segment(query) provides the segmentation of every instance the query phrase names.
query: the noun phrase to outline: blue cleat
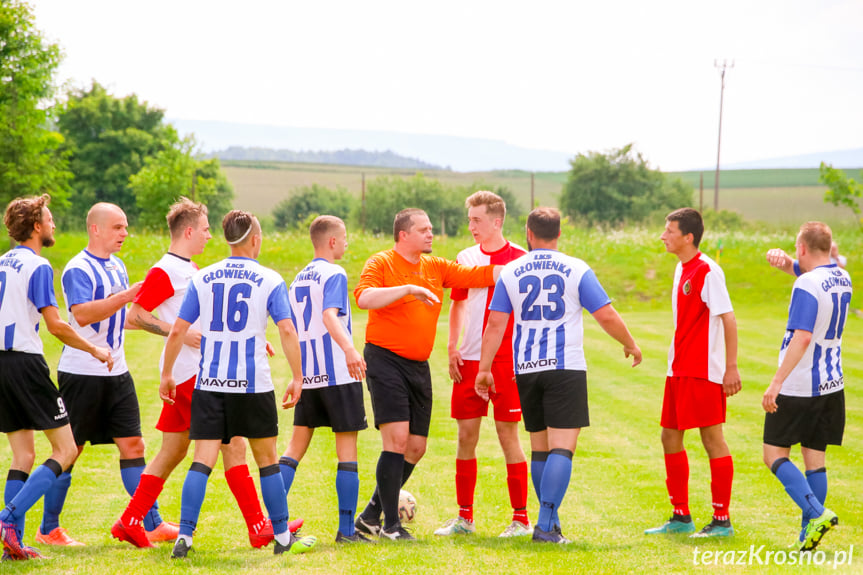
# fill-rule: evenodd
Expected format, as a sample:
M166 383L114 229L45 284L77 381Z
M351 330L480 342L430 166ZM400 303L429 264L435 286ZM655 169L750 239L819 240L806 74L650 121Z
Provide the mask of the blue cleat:
M650 535L657 534L680 534L693 533L695 528L690 515L681 516L681 515L673 514L671 518L664 524L658 527L645 530L644 534Z
M689 537L696 538L723 537L734 536L734 531L729 519L721 520L713 518L711 522L705 526L702 530L693 534Z

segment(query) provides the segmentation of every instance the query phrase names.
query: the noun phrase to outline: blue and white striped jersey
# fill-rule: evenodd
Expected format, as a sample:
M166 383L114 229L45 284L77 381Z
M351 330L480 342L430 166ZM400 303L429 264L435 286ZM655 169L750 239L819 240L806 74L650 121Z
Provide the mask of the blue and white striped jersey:
M343 267L321 258L316 258L297 274L290 287L290 302L292 310L293 321L299 336L303 369L303 388L308 389L351 383L355 381L348 372L344 352L333 340L323 323L323 310L334 308L348 336L352 333L351 310L348 298L347 277Z
M793 288L786 333L783 339L779 356L779 365L783 361L788 346L795 330L799 329L812 332L812 339L803 356L783 383L780 394L788 396L811 397L829 394L844 389L844 380L841 362L841 340L852 294L852 282L847 272L836 265L832 264L818 267L797 277Z
M588 265L583 261L554 250L536 249L504 266L500 274L489 309L506 313L513 313L515 325L513 336L514 367L516 374L553 370L586 370L583 343L582 308L592 313L606 305L611 301Z
M79 325L71 311L71 306L103 299L127 289L129 282L125 266L119 258L113 255L106 258L100 258L90 253L85 249L71 259L65 267L61 278L70 324L83 338L97 346L109 348L112 352L114 366L110 372L105 364L94 358L90 353L64 345L57 371L75 374L104 376L113 375L122 375L128 371L125 359L123 342L126 311L125 305L107 319L84 326Z
M266 350L266 331L268 315L275 323L291 317L286 284L278 273L249 258L230 257L200 270L194 275L186 292L178 317L193 324L199 317L202 335L200 372L195 389L232 393L262 393L274 390Z
M0 257L0 342L3 350L39 354L43 354L43 344L38 334L41 308L49 306L58 307L53 285L53 271L47 259L40 256L28 247L18 246Z

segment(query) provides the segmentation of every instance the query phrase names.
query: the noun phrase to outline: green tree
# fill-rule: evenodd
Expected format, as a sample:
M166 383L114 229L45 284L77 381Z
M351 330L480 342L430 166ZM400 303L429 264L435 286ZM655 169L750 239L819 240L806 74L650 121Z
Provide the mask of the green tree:
M34 25L34 18L28 5L18 0L3 0L0 6L0 201L4 207L12 198L48 192L53 196L52 208L59 212L67 202L70 176L66 160L60 150L63 138L51 129L53 119L54 73L62 57L57 45L47 43Z
M571 169L561 194L559 205L562 212L576 220L592 224L598 223L615 225L628 221L643 221L653 212L666 211L687 205L691 202L693 189L678 179L668 180L662 172L651 169L640 153L635 153L630 144L619 149L615 149L606 154L595 152L577 155L571 162Z
M283 230L302 226L311 218L323 214L336 216L346 220L358 204L358 200L345 188L340 186L333 190L318 184L294 189L288 198L284 199L275 206L272 213L276 229Z
M165 216L169 208L181 195L208 205L211 226L218 226L225 213L231 209L233 190L220 168L219 161L215 159L202 161L195 158L193 154L195 146L194 138L187 137L171 147L146 158L142 169L129 178L129 187L135 198L138 212L138 224L143 227L153 229L163 229L165 222Z
M130 178L144 167L147 158L178 145L179 139L174 128L163 122L164 111L139 101L136 95L117 98L108 93L104 87L95 82L89 89L72 90L58 117L58 126L66 141L65 147L70 155L70 166L74 175L74 190L71 196L72 205L70 216L81 221L93 203L103 201L115 203L125 210L130 223L136 223L140 209L130 185Z
M463 189L446 186L438 180L427 178L420 173L409 179L384 176L371 181L367 187L366 200L366 228L376 233L391 233L395 214L408 207L421 208L428 214L436 232L441 233L441 224L447 234L452 235L458 232L465 218L464 201L465 197Z
M843 206L848 208L854 213L858 226L863 227L863 219L861 219L861 209L859 204L859 200L863 195L863 184L857 182L853 179L847 177L843 171L822 162L820 165L820 181L828 186L824 196L824 203L831 203L835 206Z

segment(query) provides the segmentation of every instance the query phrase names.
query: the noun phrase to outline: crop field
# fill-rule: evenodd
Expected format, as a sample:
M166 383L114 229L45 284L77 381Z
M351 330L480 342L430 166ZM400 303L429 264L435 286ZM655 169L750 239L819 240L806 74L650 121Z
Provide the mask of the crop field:
M491 423L484 422L480 442L475 535L456 539L436 538L432 533L443 521L457 514L454 483L455 423L450 419L446 348L447 308L441 315L435 349L430 359L435 397L428 451L406 486L418 500L418 514L411 527L418 542L339 548L333 541L338 523L334 482L336 469L333 434L320 429L299 469L288 501L292 516L305 518L304 532L319 537L318 547L306 555L273 557L270 549L254 550L247 546L243 522L218 466L211 477L192 553L184 562L170 561L170 543L144 551L113 540L108 531L128 501L119 478L116 448L89 445L73 471L73 481L61 523L87 547L41 549L52 558L46 562L2 563L2 573L248 573L299 572L312 574L401 572L416 573L751 573L863 573L863 491L863 467L859 463L863 447L863 318L850 313L843 344L848 416L844 446L828 450L829 506L840 515L840 524L822 543L824 565L808 567L764 564L765 552L784 552L799 528L799 511L761 461L761 395L775 369L793 279L767 267L762 254L770 247L793 248L793 228L767 233L706 233L702 249L722 263L739 325L742 392L729 400L726 435L736 462L731 514L737 535L723 541L697 541L678 536L645 537L642 530L662 523L669 514L658 422L671 324L669 294L676 258L663 252L658 229L601 232L566 228L560 249L590 262L644 352L643 365L632 370L618 346L587 316L585 320L592 426L583 431L574 460L572 480L561 510L563 531L574 543L557 548L495 537L510 520L503 459ZM138 389L148 459L154 457L161 439L153 427L159 413L157 360L163 340L141 332L129 332L126 341L127 358ZM268 234L260 260L289 279L313 256L305 233ZM710 520L709 467L696 433L686 434L691 463L690 502L698 526ZM141 278L167 247L165 235L132 234L121 253L133 281ZM380 441L365 394L370 428L359 434L360 508L372 492ZM391 240L349 232L349 248L343 263L352 287L370 253L391 247ZM60 234L56 246L43 252L54 265L59 298L59 275L66 260L87 242L82 234ZM190 458L169 478L159 503L164 518L178 520L182 483ZM838 238L848 256L852 278L861 266L855 255L863 252L863 236L845 229ZM435 238L435 254L451 257L470 243L469 238ZM227 255L225 241L215 237L197 263L204 265ZM283 390L289 370L284 358L272 359L277 391ZM25 540L31 544L41 515L41 502L28 513ZM48 364L55 369L61 346L43 330ZM286 448L290 434L291 412L281 412L279 450ZM354 308L355 344L362 345L366 314ZM751 550L762 550L744 566L723 564ZM530 490L528 509L532 521L538 516L537 500ZM37 461L42 461L49 450L41 436L37 442ZM9 446L1 442L0 461L10 461ZM718 564L703 565L705 550L717 557ZM859 292L850 304L856 311L863 307ZM845 553L845 565L834 565L838 553ZM529 453L528 436L522 431L523 448Z
M806 219L821 219L833 224L854 225L854 217L850 210L837 208L823 202L825 186L818 184L818 170L742 170L721 172L719 209L736 211L749 220L765 222L772 225L787 225ZM237 207L266 216L279 201L288 197L294 189L315 183L332 188L340 186L359 196L362 189L362 178L365 173L366 184L378 176L413 177L415 171L314 164L299 164L251 162L225 162L223 167L235 190ZM444 171L425 171L425 175L451 185L466 186L478 181L508 186L514 192L524 210L530 206L531 174L517 170L498 171L467 173ZM534 175L534 199L541 205L557 205L557 199L566 180L566 172L541 172ZM692 206L700 206L698 172L672 172L669 177L679 177L694 187ZM713 208L713 172L705 172L703 207ZM849 169L848 176L859 179L859 175Z

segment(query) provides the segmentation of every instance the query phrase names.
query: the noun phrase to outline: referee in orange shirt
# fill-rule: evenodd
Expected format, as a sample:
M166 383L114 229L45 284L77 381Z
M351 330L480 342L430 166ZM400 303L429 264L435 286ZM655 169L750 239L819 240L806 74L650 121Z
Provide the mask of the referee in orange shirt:
M364 533L394 540L410 540L415 539L401 526L398 516L399 491L426 450L432 407L432 385L428 359L433 347L444 288L480 288L494 285L500 266L467 267L443 258L431 256L433 236L431 222L423 210L412 208L403 210L396 215L393 230L395 248L372 255L366 263L354 292L359 309L369 309L364 356L367 366L367 384L370 392L376 427L381 431L383 447L376 469L377 488L368 505L356 520L356 528ZM381 511L385 520L381 526Z

